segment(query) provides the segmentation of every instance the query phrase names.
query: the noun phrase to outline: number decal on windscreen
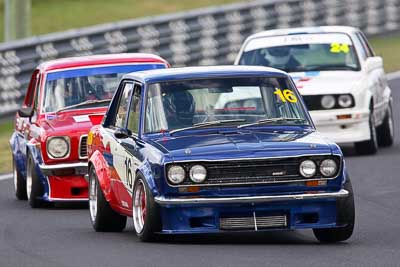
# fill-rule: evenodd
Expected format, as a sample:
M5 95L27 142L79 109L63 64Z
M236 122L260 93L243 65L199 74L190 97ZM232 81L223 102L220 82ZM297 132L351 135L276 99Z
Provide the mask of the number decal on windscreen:
M331 45L330 52L333 53L342 53L342 52L347 54L348 52L349 54L350 48L349 50L349 45L344 43L343 44L337 43L332 43Z
M295 103L297 102L297 98L295 94L294 94L292 90L286 89L283 90L276 88L276 92L275 90L274 94L278 95L282 102L287 102L287 101L291 103Z

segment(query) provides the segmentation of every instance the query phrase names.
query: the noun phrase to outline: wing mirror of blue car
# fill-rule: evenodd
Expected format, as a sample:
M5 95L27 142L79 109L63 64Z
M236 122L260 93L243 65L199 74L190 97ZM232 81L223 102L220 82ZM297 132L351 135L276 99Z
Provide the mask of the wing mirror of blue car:
M22 107L22 108L18 110L18 115L21 117L28 118L32 117L33 113L33 111L34 111L32 107Z
M132 132L128 129L124 128L117 128L114 133L114 136L119 139L124 139L129 137L132 136Z

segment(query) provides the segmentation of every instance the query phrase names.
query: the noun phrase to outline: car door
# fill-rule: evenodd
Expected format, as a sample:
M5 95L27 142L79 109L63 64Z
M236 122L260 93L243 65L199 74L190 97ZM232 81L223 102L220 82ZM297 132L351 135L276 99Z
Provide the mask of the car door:
M127 177L127 174L125 166L125 155L124 150L121 144L122 138L118 137L118 133L120 133L122 129L126 129L128 111L130 103L132 91L133 91L133 82L129 80L126 80L121 82L120 86L115 96L118 104L114 107L112 107L112 117L110 120L110 125L106 127L102 137L105 148L105 156L107 160L110 173L110 182L111 188L118 202L118 205L122 208L128 209L130 204L119 197L124 194ZM108 117L111 110L109 110L107 116Z
M374 113L376 121L379 122L383 120L384 115L384 92L386 85L386 77L383 68L379 68L381 69L376 69L369 73L369 77L367 77L370 82L370 87L373 94L374 106ZM366 59L370 58L375 57L375 55L365 36L362 32L357 32L357 36L365 52Z
M20 156L22 160L20 161L24 166L20 169L25 177L26 165L26 147L27 143L31 137L31 125L36 122L38 101L39 97L40 89L40 70L35 70L32 75L28 87L26 95L23 102L21 110L24 109L32 109L31 116L27 117L18 115L16 117L16 133L17 157Z
M135 179L135 175L138 168L143 160L140 153L141 146L141 142L139 140L139 133L140 115L142 95L142 86L138 83L134 83L133 90L131 95L131 99L128 111L126 123L126 129L130 136L126 138L120 138L120 144L122 148L119 152L119 157L121 161L124 165L125 174L123 180L124 190L120 190L120 198L122 203L131 210L132 208L132 193Z

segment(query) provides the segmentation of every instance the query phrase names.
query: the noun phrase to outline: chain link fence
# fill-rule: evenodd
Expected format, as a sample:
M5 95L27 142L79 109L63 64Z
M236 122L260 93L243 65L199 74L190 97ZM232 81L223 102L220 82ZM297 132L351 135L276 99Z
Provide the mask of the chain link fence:
M9 115L17 110L23 98L32 72L39 63L48 60L62 57L109 53L138 52L155 53L165 58L174 66L231 64L245 38L253 33L269 29L321 25L348 25L358 27L369 35L382 34L398 30L400 26L400 0L262 0L196 10L167 15L124 21L35 37L7 43L0 44L0 118Z

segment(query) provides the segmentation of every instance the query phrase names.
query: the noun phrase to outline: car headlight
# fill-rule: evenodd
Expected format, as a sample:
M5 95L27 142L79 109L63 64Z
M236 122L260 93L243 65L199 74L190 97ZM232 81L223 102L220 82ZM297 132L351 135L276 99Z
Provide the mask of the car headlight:
M169 181L173 184L179 184L183 182L185 178L186 174L184 168L181 166L177 165L173 165L168 168L167 177Z
M323 176L328 177L333 177L337 172L338 167L336 162L334 160L330 159L326 159L322 161L320 165L320 171Z
M339 106L343 108L347 108L353 105L353 99L351 95L346 94L344 95L340 95L338 98L338 102Z
M195 183L200 183L205 181L207 175L207 171L205 167L201 165L195 165L190 168L190 170L189 175L191 180Z
M336 102L335 97L331 95L326 95L321 98L321 106L326 109L330 109L334 107Z
M70 151L70 145L69 138L67 137L50 137L47 142L47 152L50 158L63 158L67 157Z
M301 175L306 178L309 178L315 175L316 173L317 168L315 162L311 160L305 160L300 163L299 170Z

